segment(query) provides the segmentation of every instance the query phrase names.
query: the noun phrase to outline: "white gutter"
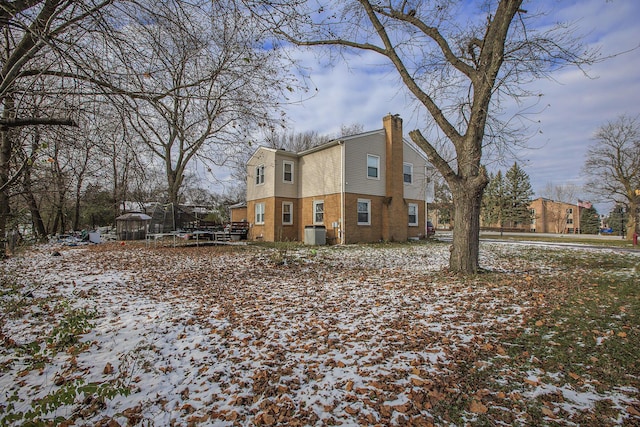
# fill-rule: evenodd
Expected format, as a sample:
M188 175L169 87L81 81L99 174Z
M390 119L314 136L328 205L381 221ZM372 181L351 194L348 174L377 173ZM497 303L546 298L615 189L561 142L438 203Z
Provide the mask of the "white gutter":
M341 147L341 204L340 208L339 229L339 237L340 244L345 244L344 233L344 229L345 223L344 218L345 196L346 187L345 182L345 146L344 141L340 140L338 143Z

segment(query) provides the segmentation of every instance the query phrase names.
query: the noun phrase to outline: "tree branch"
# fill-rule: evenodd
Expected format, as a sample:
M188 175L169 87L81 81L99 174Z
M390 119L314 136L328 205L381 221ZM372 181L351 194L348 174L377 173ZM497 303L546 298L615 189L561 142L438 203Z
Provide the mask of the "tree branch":
M78 127L78 123L70 118L11 118L9 119L0 119L0 129L5 130L9 128L23 127L30 126L41 125L64 126L69 126Z

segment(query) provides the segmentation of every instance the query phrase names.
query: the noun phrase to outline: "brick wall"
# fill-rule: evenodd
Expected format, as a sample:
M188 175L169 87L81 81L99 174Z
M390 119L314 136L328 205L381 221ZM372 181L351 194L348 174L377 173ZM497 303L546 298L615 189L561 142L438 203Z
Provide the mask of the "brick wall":
M299 240L303 241L304 235L304 228L308 225L314 225L313 216L313 202L322 200L324 203L324 219L323 224L326 228L327 238L327 243L330 244L340 243L338 233L339 227L334 229L333 222L340 222L341 204L341 197L339 193L322 196L317 196L304 198L300 200L300 216L301 220L298 223L298 230Z
M406 241L408 237L407 221L396 221L397 218L408 218L407 206L404 200L403 165L404 158L403 153L404 147L402 133L402 119L397 116L388 115L383 118L383 124L386 135L386 197L383 204L382 233L383 240L390 241Z

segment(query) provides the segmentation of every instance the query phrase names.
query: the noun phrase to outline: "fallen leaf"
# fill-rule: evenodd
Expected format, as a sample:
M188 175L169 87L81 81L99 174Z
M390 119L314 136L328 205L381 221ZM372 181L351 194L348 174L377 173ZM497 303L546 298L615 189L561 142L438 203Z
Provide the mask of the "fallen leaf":
M640 411L634 407L632 406L627 406L626 410L627 412L628 413L635 416L640 416Z
M425 385L430 385L431 383L431 381L430 380L426 380L421 378L411 377L410 381L414 386L421 387Z
M581 376L573 372L569 372L568 375L575 380L580 380L581 378Z
M478 401L474 399L471 403L469 408L470 412L478 414L482 414L487 413L488 409L485 405Z
M345 408L345 412L346 412L350 415L355 415L359 412L358 409L354 408L351 406L346 406Z
M617 333L618 337L625 338L627 337L627 333L623 331Z

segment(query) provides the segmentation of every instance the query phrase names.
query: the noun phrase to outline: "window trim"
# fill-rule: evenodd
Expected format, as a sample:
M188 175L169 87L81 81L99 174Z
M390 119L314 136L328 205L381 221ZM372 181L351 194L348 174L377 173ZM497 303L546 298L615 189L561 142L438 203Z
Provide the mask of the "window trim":
M408 226L412 227L416 227L419 226L419 208L418 204L412 203L408 203L408 211L407 209L408 217ZM411 215L410 211L413 206L415 209L415 222L411 222L410 219Z
M265 203L256 203L254 209L254 214L255 224L258 225L264 225L265 221Z
M412 163L404 162L403 165L403 183L406 184L413 184L414 170L413 165ZM409 166L410 170L409 175L410 180L408 181L405 180L405 176L408 175L404 172L404 168L407 166Z
M283 183L292 184L294 183L294 162L284 160L283 163L283 175L282 177ZM292 179L288 180L286 178L286 165L290 165L291 167L290 174Z
M260 165L256 166L256 177L255 184L258 185L264 185L265 181L265 168L264 163Z
M286 202L282 202L282 224L285 225L293 225L293 202L289 202L285 201ZM284 217L285 213L285 206L290 206L290 210L289 213L290 217L290 221L286 222Z
M369 199L357 199L356 209L357 217L357 225L371 225L371 200ZM361 202L362 203L366 204L367 208L366 215L367 213L367 221L365 222L360 221L359 214L360 216L361 211L359 210L360 206Z
M380 180L380 156L372 154L367 154L366 173L367 179ZM370 158L375 160L376 164L376 176L371 176L369 173L369 160Z
M325 214L324 205L324 200L314 200L312 206L313 224L316 225L323 225L324 223L324 212ZM318 205L322 205L322 219L321 221L317 221L317 207Z

